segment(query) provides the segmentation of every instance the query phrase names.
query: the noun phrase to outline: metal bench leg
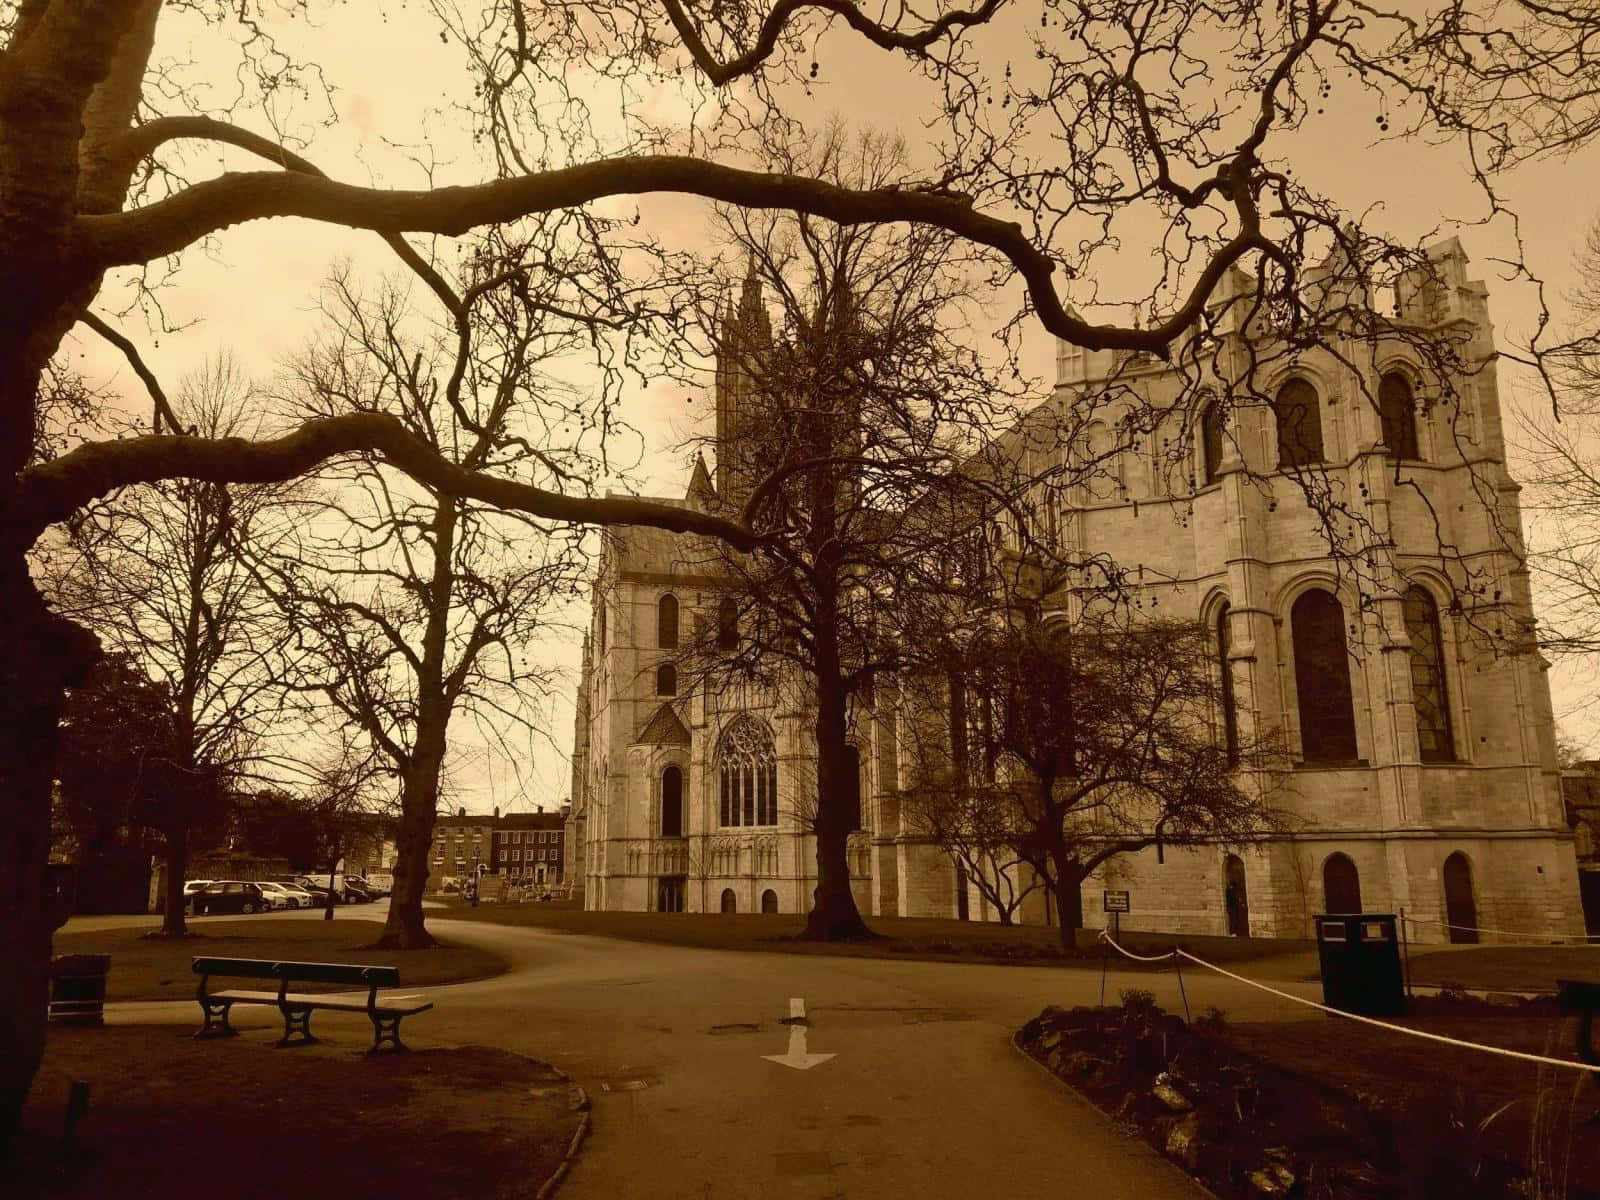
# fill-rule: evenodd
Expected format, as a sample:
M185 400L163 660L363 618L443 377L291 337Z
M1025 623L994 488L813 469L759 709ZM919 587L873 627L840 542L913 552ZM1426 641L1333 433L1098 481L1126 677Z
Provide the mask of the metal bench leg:
M276 1049L317 1043L318 1039L311 1034L309 1026L313 1010L310 1006L280 1005L284 1021L284 1035L274 1044Z
M204 1026L192 1036L196 1039L206 1039L237 1036L238 1031L231 1026L229 1017L232 1001L218 1001L203 996L199 999L204 1015Z
M374 1043L367 1053L371 1055L383 1053L395 1053L404 1052L408 1049L400 1039L398 1031L403 1015L384 1015L368 1013L374 1029Z

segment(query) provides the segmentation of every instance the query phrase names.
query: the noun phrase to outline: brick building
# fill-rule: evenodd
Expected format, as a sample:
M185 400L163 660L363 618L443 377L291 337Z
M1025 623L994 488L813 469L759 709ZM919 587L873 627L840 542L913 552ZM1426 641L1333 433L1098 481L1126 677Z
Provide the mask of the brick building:
M1557 770L1546 663L1483 635L1532 627L1517 485L1507 472L1486 287L1467 276L1465 252L1454 238L1429 249L1436 277L1404 297L1395 322L1452 338L1462 363L1444 398L1429 400L1423 368L1405 337L1294 352L1275 349L1230 315L1249 309L1252 281L1237 271L1218 285L1213 372L1265 360L1279 363L1260 385L1267 400L1212 414L1195 382L1156 358L1060 347L1053 407L1117 387L1165 415L1155 430L1138 430L1111 401L1066 453L1105 465L1105 486L1083 489L1049 514L1049 535L1084 551L1106 551L1151 580L1146 601L1215 629L1219 667L1231 681L1228 722L1282 733L1296 761L1287 781L1294 831L1243 850L1198 845L1117 857L1084 884L1084 914L1094 921L1103 887L1132 891L1136 929L1306 937L1316 911L1407 911L1416 941L1447 941L1451 924L1555 935L1582 932L1577 863ZM814 877L814 842L799 814L816 778L811 713L757 686L679 690L674 661L683 627L721 620L716 580L688 565L712 559L670 532L633 528L610 531L598 572L576 708L570 841L588 909L804 912ZM868 915L989 917L982 899L946 855L903 820L896 797L907 774L892 715L855 713L863 829L850 837L849 864L859 907ZM1311 465L1375 533L1361 582L1330 556L1297 473ZM733 362L717 370L717 433L736 427L746 382ZM759 290L751 279L725 338L770 336ZM718 488L700 462L679 505L716 506ZM1174 474L1161 457L1169 446L1193 446L1193 461ZM1043 613L1072 612L1073 595L1045 596ZM1345 286L1331 265L1318 286ZM1049 920L1042 903L1021 918Z
M567 877L564 852L566 813L500 813L498 806L489 814L472 814L461 808L453 815L440 815L436 820L429 872L437 879L470 877L484 871L506 877L513 882L561 883Z
M491 870L514 881L547 884L564 882L567 877L565 851L566 814L539 811L532 813L513 813L500 817L493 831L494 851Z

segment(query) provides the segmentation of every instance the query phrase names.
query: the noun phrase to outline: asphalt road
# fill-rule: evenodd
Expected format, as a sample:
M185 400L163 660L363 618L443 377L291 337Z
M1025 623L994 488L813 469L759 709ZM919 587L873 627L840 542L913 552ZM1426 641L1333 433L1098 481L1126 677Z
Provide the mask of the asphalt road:
M561 1195L595 1200L894 1197L1092 1197L1098 1200L1193 1198L1200 1194L1180 1172L1069 1093L1010 1046L1011 1032L1046 1004L1098 1003L1101 976L1088 971L701 950L435 918L430 927L443 938L490 948L512 960L512 970L492 980L424 989L438 1008L405 1024L414 1046L476 1043L502 1046L556 1063L587 1088L595 1107L593 1133ZM1214 1003L1238 1018L1305 1012L1223 978L1184 979L1194 1012ZM194 1019L194 1004L110 1005L108 1017L119 1022ZM784 1023L797 999L805 1006L805 1053L834 1056L801 1071L766 1058L790 1053L795 1026ZM1162 1004L1182 1011L1174 977L1111 974L1107 998L1128 985L1152 990ZM323 1013L315 1018L319 1033L358 1048L367 1038L364 1018ZM238 1008L235 1025L266 1030L278 1020L273 1009ZM360 906L340 913L380 917L381 906ZM315 919L318 914L288 913L257 920Z

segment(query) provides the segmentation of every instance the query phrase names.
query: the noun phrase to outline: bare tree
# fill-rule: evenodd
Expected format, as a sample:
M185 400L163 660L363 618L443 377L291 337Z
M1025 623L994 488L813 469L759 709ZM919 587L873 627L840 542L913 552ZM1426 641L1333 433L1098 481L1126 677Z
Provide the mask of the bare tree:
M732 243L748 256L749 270L738 310L720 313L716 506L738 512L760 540L749 554L715 548L698 569L718 579L719 611L683 654L693 674L719 689L747 679L812 710L817 766L814 796L802 780L791 813L816 835L817 881L806 934L826 939L866 936L850 887L847 839L861 824L860 780L852 744L865 744L875 684L902 661L900 635L922 615L931 629L942 619L947 551L988 526L993 514L1048 486L1051 469L1034 476L1002 450L999 435L1015 422L1028 392L1006 365L987 362L972 333L983 292L973 278L977 265L955 239L940 230L845 228L780 214L734 212L725 216ZM888 186L906 169L902 147L878 136L856 140L837 128L801 152L775 148L779 166L870 186ZM778 302L775 326L765 304L768 294Z
M1273 805L1289 761L1273 731L1245 732L1235 725L1212 634L1199 624L1133 616L1124 606L1093 602L1088 617L1022 625L997 624L968 640L947 640L902 689L908 709L902 727L925 734L909 738L905 749L913 763L907 790L915 804L938 806L938 795L986 793L1010 836L1013 853L1051 890L1066 947L1082 924L1081 887L1090 874L1110 860L1153 846L1246 843L1280 832L1287 818ZM929 730L930 714L948 714L948 728ZM913 799L922 790L932 794L931 802Z
M42 462L36 454L40 390L67 333L91 317L109 277L131 267L136 298L166 261L240 223L297 217L379 233L413 269L429 270L404 233L449 235L621 196L670 191L752 208L789 208L850 226L907 223L942 229L993 254L1022 280L1026 313L1075 346L1167 354L1204 321L1214 287L1233 266L1253 271L1296 337L1332 339L1329 323L1310 320L1305 265L1345 228L1342 206L1303 183L1279 148L1318 125L1323 91L1333 83L1374 104L1399 132L1461 143L1497 212L1494 174L1517 162L1583 144L1599 125L1591 60L1592 4L1440 3L1418 11L1319 0L1218 10L1165 0L1087 3L1067 12L1042 3L1032 58L994 39L1034 23L1012 0L988 0L929 16L905 7L874 14L834 0L698 7L671 0L597 0L578 8L500 0L464 12L445 2L432 9L447 47L461 46L480 106L473 116L496 177L474 186L393 190L344 184L274 132L295 123L297 93L323 101L319 69L289 60L276 36L297 13L252 1L225 8L169 7L237 38L237 61L206 64L238 84L236 99L213 111L182 65L193 56L159 42L190 35L159 0L6 0L0 9L0 790L16 808L0 839L0 944L19 947L20 968L0 982L0 1132L9 1138L41 1052L50 931L44 905L51 760L65 690L96 658L94 638L44 604L29 575L28 554L45 530L118 487L177 477L229 484L285 481L343 453L370 452L440 492L560 521L649 524L750 543L748 530L718 514L542 487L448 462L391 415L372 410L317 417L283 438L252 441L172 434L86 443ZM782 121L788 90L821 73L812 50L830 29L903 58L909 79L928 78L943 97L934 161L918 185L858 188L739 166L738 143L762 120ZM1071 308L1074 283L1093 280L1131 228L1148 229L1159 265L1147 299L1159 320L1084 320ZM1379 238L1351 239L1375 284L1417 259L1413 250ZM647 119L636 99L657 89L686 100L687 123L668 129ZM262 159L262 169L191 178L222 147ZM615 85L616 111L597 112L596 77Z
M263 763L264 717L276 711L269 695L276 689L284 631L276 609L241 558L245 546L263 550L285 530L282 486L245 486L177 479L116 493L84 509L55 553L42 560L45 588L58 609L82 621L110 648L129 657L169 694L174 723L171 744L163 752L178 771L236 781ZM195 434L215 438L250 436L258 429L260 400L229 358L220 358L183 383L166 411ZM164 834L167 867L163 930L172 936L185 933L184 881L189 857L188 840L179 824L169 822Z
M532 520L417 485L379 462L357 457L325 472L300 506L295 533L261 559L261 574L295 631L297 662L284 681L293 693L319 696L372 745L399 786L398 859L382 945L406 949L430 945L421 908L453 719L475 719L489 737L504 720L534 727L552 672L535 644L562 598L575 592L583 560L575 540ZM544 433L529 441L536 422L583 416L584 399L542 372L541 364L588 331L550 316L551 299L536 286L554 276L487 268L464 294L457 337L433 335L392 289L366 301L342 278L334 283L337 331L304 354L282 383L283 401L304 415L352 407L390 414L441 457L471 471L491 465L500 473L563 477L584 467L578 449L565 456Z

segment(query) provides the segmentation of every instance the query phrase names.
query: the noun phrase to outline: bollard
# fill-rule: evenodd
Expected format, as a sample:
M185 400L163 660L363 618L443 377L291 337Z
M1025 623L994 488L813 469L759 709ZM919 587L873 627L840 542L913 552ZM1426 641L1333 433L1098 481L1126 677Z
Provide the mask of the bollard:
M65 1111L62 1141L62 1153L70 1153L75 1147L75 1133L77 1125L88 1109L91 1083L85 1080L71 1080L69 1087L69 1094L67 1107Z

